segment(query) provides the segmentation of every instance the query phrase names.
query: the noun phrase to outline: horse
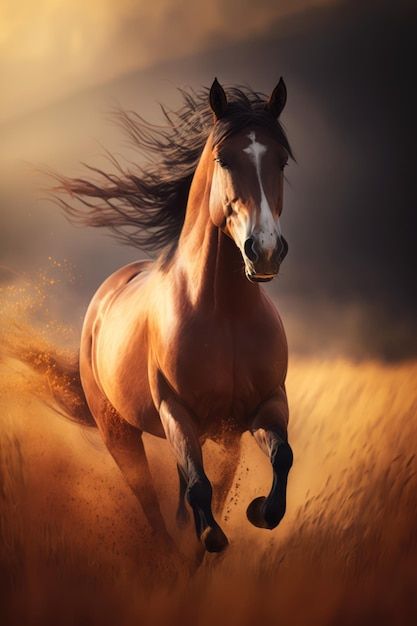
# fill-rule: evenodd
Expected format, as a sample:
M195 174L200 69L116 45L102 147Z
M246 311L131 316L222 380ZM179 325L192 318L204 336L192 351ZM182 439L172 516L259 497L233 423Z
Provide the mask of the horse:
M175 117L163 108L172 135L161 127L146 125L137 114L119 113L135 141L159 157L160 161L122 177L97 170L106 180L106 187L86 180L61 177L61 189L82 200L84 209L62 202L67 213L93 226L111 226L118 236L145 249L164 249L156 260L139 260L122 267L105 280L89 303L82 330L79 363L81 381L88 407L107 447L138 500L155 535L170 539L151 477L142 437L144 432L167 440L175 457L179 479L178 523L186 523L191 508L197 537L207 552L222 552L229 542L213 513L212 486L203 465L202 445L208 438L222 443L227 455L219 491L220 512L237 468L241 435L248 430L270 460L273 479L268 495L255 498L247 508L247 519L258 528L274 529L285 515L287 478L294 459L287 434L289 412L285 384L289 349L279 311L260 285L276 277L289 248L279 226L283 205L283 172L292 152L279 118L288 97L282 77L268 98L247 88L231 88L232 99L216 79L200 99L185 91L186 105Z

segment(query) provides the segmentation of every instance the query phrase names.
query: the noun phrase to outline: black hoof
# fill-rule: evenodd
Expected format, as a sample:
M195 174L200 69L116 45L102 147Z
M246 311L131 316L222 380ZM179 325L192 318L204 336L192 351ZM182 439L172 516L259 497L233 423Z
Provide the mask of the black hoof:
M216 553L222 552L227 548L228 544L228 539L219 526L215 525L217 526L211 527L207 527L202 533L200 538L207 552Z
M249 505L246 512L248 520L255 526L261 528L269 528L265 521L264 515L262 510L262 506L266 499L265 497L258 497L253 500Z
M249 505L247 509L247 518L254 526L271 530L277 526L282 519L285 513L285 500L280 505L276 505L272 508L271 506L266 506L267 502L265 497L257 497Z

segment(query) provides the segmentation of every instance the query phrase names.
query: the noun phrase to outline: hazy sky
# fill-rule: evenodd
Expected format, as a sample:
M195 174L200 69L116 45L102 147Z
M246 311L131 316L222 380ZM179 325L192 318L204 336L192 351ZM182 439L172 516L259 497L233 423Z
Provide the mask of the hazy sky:
M415 136L417 102L413 99L417 53L415 33L416 4L404 1L320 2L211 2L186 10L187 3L88 2L85 7L77 2L16 2L0 21L1 68L9 89L2 92L1 111L8 121L0 125L0 283L10 281L16 271L28 275L47 265L49 256L72 263L77 279L57 301L78 325L95 288L113 270L143 253L121 246L97 229L76 229L39 194L39 180L35 180L27 165L48 166L70 175L84 172L81 161L103 166L103 147L135 164L141 157L128 149L119 130L109 123L106 114L115 102L154 120L159 118L158 101L175 108L181 101L175 86L189 85L195 89L209 85L216 74L226 84L246 82L257 90L270 91L282 73L288 86L288 103L282 117L298 161L288 166L282 227L291 247L280 277L270 289L279 300L293 351L335 352L349 348L354 355L402 358L417 355L416 307L417 213L415 186Z
M258 36L267 31L271 21L307 8L327 4L330 0L212 0L202 2L197 0L4 0L0 4L0 80L3 85L0 103L0 121L19 115L87 86L98 84L132 70L147 67L157 62L182 57L216 47L221 43L245 40L249 36Z

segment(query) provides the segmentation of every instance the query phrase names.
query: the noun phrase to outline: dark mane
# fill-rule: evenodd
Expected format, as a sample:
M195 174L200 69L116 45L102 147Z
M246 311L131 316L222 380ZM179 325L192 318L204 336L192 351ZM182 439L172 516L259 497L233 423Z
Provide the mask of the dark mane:
M199 92L180 90L183 100L182 106L176 111L168 110L161 106L166 122L163 126L151 124L135 112L119 110L115 114L116 120L127 134L131 144L145 160L145 165L123 166L111 154L107 155L113 167L112 173L87 165L87 170L92 174L91 178L72 178L54 174L54 178L58 184L54 189L54 197L72 222L82 225L110 228L120 242L140 248L149 252L154 252L177 242L183 225L188 195L194 173L209 133L212 129L214 142L219 143L228 136L253 123L268 127L291 155L291 150L281 125L265 109L266 96L245 87L232 87L227 90L230 103L225 117L213 124L213 114L209 106L209 90L205 87ZM65 198L69 195L74 202Z

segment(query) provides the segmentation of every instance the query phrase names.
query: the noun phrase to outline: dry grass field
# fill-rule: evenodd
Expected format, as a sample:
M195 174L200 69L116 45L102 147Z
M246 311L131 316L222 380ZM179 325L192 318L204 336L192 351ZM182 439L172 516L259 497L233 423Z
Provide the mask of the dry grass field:
M174 516L177 493L175 465L165 442L148 437L146 444L169 528L188 560L168 563L142 518L141 510L94 430L83 429L59 416L52 406L51 379L35 373L5 352L0 361L0 603L2 625L105 626L157 625L240 626L258 624L299 626L417 624L417 465L415 456L417 439L417 362L389 365L377 362L354 362L344 359L291 359L288 382L291 413L290 434L295 460L290 477L287 516L274 532L254 528L246 521L245 508L254 496L264 494L271 480L268 463L249 436L244 437L242 457L223 517L223 524L232 544L223 555L207 555L191 576L187 564L196 551L192 529L176 530ZM207 470L214 482L224 451L213 443L205 449ZM1 327L3 338L10 335L10 313L9 309ZM15 357L26 344L14 345ZM23 313L15 309L14 322Z

